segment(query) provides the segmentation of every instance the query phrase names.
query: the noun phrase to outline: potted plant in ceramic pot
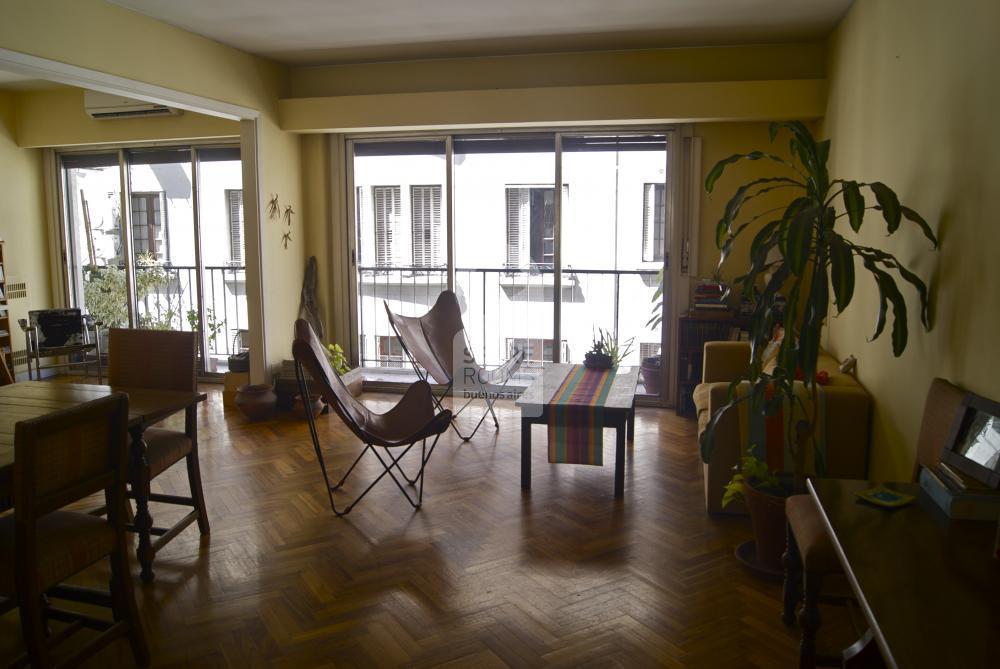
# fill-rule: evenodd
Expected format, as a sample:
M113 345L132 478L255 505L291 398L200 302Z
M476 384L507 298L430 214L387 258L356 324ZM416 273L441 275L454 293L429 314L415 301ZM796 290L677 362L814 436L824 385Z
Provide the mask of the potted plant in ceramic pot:
M832 304L840 314L852 303L857 273L875 282L879 297L872 341L883 333L891 312L892 351L897 357L905 350L908 338L908 303L897 283L898 278L912 287L918 299L921 324L929 330L928 291L924 282L891 253L859 244L846 236L847 228L858 233L870 211L878 211L888 234L921 232L935 249L938 241L927 222L915 211L900 204L897 195L884 183L831 179L827 169L830 141L817 142L803 122L791 121L770 124L771 143L782 130L790 135L790 161L762 151L733 155L718 162L706 176L705 187L710 194L728 166L744 160L774 162L780 173L745 183L733 192L715 229L716 242L721 251L720 268L730 256L737 238L752 235L746 272L732 282L753 305L749 326L751 353L747 373L729 386L728 402L712 415L701 439L702 459L707 463L711 457L715 429L722 415L745 401L751 413L767 416L783 415L784 442L791 445L791 481L782 481L766 466L768 443L750 443L740 471L725 491L724 502L743 498L750 510L759 556L765 547L761 545L766 526L779 527L777 554L784 548L784 495L804 489L807 456L817 445L817 362L820 350L820 336ZM750 211L755 198L777 190L793 195L787 206L762 213ZM815 474L822 476L822 457L814 457ZM777 329L785 332L780 341L771 339ZM765 357L774 357L766 368Z
M601 328L593 340L592 348L585 354L584 365L591 369L609 369L617 366L628 356L632 349L634 341L634 337L627 340L620 347L613 334Z

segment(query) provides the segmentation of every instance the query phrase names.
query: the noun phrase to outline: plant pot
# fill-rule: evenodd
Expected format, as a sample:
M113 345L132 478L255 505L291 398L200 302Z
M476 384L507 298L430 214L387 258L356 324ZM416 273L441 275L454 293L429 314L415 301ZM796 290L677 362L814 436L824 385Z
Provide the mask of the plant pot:
M247 419L253 421L269 418L273 413L277 398L270 384L254 384L240 386L237 390L235 401L236 406Z
M786 545L786 534L785 497L762 492L744 483L743 494L751 519L754 536L752 548L741 545L737 550L737 557L751 570L761 576L780 579L783 573L782 558Z
M640 367L640 374L646 393L653 395L661 395L663 386L662 381L661 356L660 355L643 358Z
M307 417L303 402L302 395L298 394L294 396L292 407L292 412L297 418L304 419ZM321 394L311 394L309 405L314 417L318 416L322 411L324 406Z
M591 353L589 352L585 354L584 366L590 369L610 369L613 365L613 361L610 355L605 354Z

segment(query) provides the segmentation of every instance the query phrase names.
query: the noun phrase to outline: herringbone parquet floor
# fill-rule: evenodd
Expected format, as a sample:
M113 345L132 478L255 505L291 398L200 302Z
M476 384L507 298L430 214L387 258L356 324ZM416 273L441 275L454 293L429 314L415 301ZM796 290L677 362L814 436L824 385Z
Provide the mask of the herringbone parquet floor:
M614 440L608 431L604 468L547 464L544 427L536 426L532 492L520 492L519 414L511 402L500 402L500 432L484 428L473 442L464 445L449 431L428 466L423 509L414 513L387 478L348 517L340 520L330 512L305 422L286 416L252 425L222 407L221 394L213 390L200 412L201 465L212 529L211 537L201 538L193 525L158 555L154 584L136 587L156 666L344 666L462 666L786 667L795 665L797 635L779 622L780 586L748 577L731 556L734 546L750 534L747 520L711 518L704 512L694 422L657 409L638 409L635 444L628 449L624 501L612 498ZM341 471L361 448L334 415L319 418L332 470ZM93 666L132 665L128 644L120 641L93 660ZM161 491L187 494L186 474L180 465L153 482ZM17 612L1 619L4 649L18 643ZM389 407L393 397L367 395L364 400L378 411ZM379 471L372 460L362 464L354 487ZM100 582L107 576L97 565L82 576L82 582ZM168 520L172 513L154 510L154 519Z

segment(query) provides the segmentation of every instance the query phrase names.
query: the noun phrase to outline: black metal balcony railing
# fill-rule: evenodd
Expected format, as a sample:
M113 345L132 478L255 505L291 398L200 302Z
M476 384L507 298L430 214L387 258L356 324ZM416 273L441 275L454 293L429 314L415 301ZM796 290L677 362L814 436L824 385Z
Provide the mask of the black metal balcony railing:
M508 357L512 343L531 342L536 351L529 358L529 369L544 356L551 356L552 342L545 339L546 331L551 338L554 271L551 267L537 265L527 268L456 268L456 285L465 302L463 316L473 351L480 363L488 366L500 364ZM570 334L589 342L594 329L601 326L623 340L643 332L649 313L650 299L656 287L657 271L565 268L562 272L563 334L562 355L571 359L581 358L587 347L566 345ZM447 284L447 269L440 267L394 266L360 266L358 319L362 366L399 367L402 353L384 313L383 300L395 311L407 315L419 315L427 310ZM628 322L622 320L622 310L628 311ZM659 334L650 334L649 338L659 342ZM637 337L635 346L637 356L640 342ZM578 331L569 332L575 323Z
M205 266L203 277L203 288L207 331L217 330L215 337L209 341L209 354L220 358L233 353L233 341L236 333L248 326L245 266L240 265L226 266ZM189 313L197 313L197 268L193 266L179 266L173 265L160 268L170 276L170 281L155 287L139 299L139 315L144 325L166 329L190 331L197 327L197 320L189 319Z

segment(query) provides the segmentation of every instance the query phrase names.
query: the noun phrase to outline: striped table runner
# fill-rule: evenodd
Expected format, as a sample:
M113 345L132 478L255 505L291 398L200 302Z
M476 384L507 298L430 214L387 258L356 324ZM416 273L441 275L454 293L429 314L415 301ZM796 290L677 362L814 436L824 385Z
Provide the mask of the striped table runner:
M548 454L550 463L603 465L603 444L604 404L613 384L615 374L614 369L602 370L589 369L581 365L574 365L549 402L548 435Z

